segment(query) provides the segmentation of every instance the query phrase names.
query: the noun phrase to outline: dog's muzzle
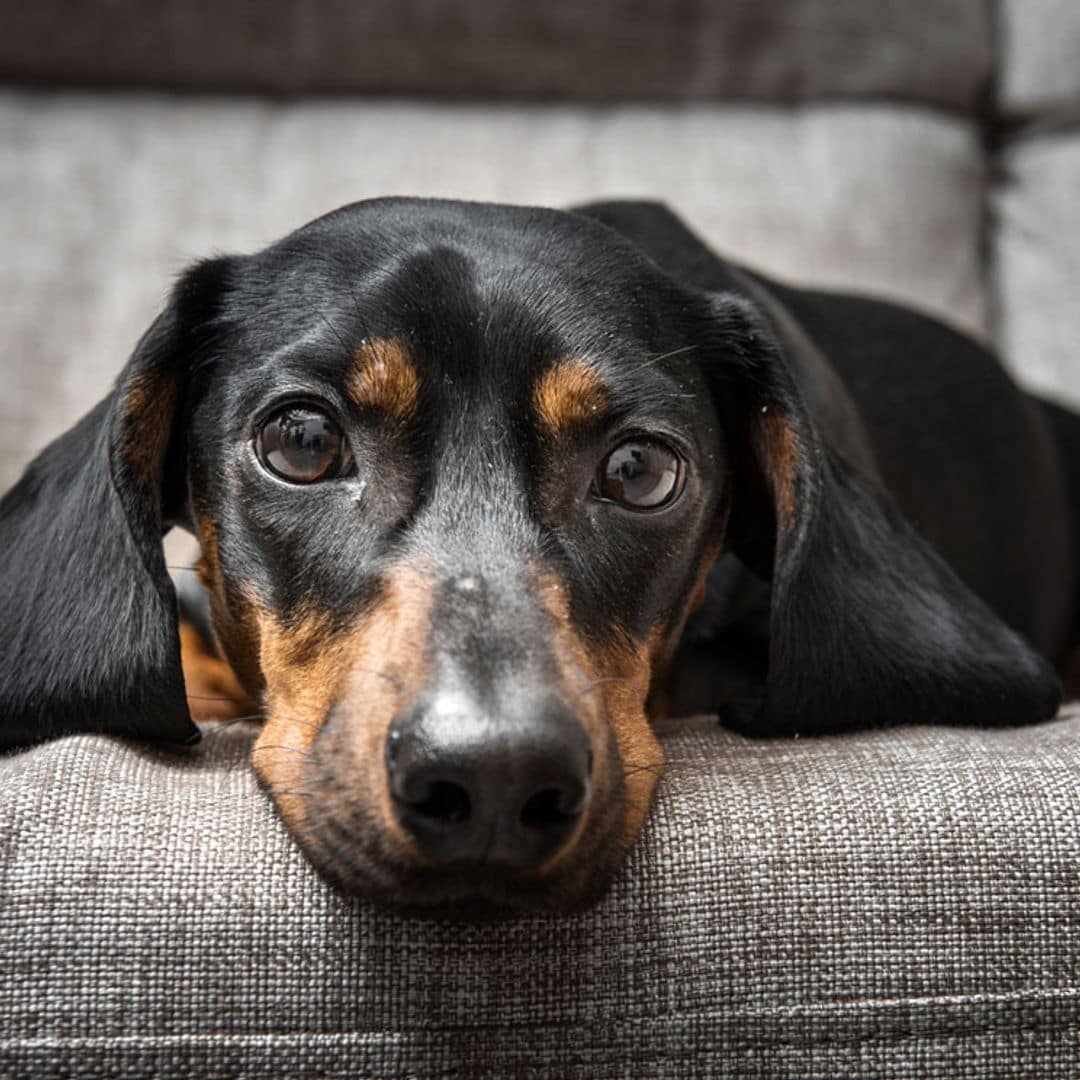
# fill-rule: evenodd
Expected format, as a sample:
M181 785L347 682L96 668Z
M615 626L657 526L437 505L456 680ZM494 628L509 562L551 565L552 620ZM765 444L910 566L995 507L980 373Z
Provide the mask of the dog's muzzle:
M537 867L556 854L570 840L589 803L592 759L589 739L579 720L557 696L540 698L525 715L492 717L468 695L443 689L392 724L387 743L386 763L393 806L399 820L426 859L438 864L486 864L518 869Z

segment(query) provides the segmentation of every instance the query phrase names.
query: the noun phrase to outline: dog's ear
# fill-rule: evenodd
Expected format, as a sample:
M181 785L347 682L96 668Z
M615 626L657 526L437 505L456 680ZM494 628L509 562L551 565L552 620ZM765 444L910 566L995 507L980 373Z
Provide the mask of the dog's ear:
M842 730L854 726L915 722L990 724L1032 722L1054 715L1061 689L1051 666L977 598L903 516L889 496L825 444L806 410L779 347L752 305L739 297L709 295L705 325L694 330L705 343L703 364L730 439L735 473L728 546L755 572L771 581L769 665L764 704L746 730L762 734Z
M75 731L103 731L173 741L192 741L199 736L187 709L180 657L175 594L166 569L162 540L169 523L170 486L182 492L183 482L175 420L183 398L189 365L197 359L229 271L229 261L222 259L196 265L177 284L166 307L139 342L110 395L41 453L0 503L0 597L0 747L20 745Z

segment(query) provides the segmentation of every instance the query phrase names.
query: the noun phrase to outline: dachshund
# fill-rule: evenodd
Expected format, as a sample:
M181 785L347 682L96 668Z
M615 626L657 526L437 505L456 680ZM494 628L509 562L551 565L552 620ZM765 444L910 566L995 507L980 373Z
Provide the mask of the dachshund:
M663 204L616 201L567 211L392 197L352 204L318 219L258 254L203 260L182 275L106 399L41 453L2 502L1 741L11 747L84 730L184 743L199 737L186 699L202 648L264 720L251 760L288 828L314 867L344 892L411 910L578 911L603 896L644 822L664 762L654 720L710 712L747 736L785 736L899 723L1018 725L1053 717L1062 693L1058 673L1076 639L1075 571L1080 419L1020 392L986 348L920 313L874 299L792 288L716 256ZM196 596L182 631L161 538L175 526L199 538L203 633Z

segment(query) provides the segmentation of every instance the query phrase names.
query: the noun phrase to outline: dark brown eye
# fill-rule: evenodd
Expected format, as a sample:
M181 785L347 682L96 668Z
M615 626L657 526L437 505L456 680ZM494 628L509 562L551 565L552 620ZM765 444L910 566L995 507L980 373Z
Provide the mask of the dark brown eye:
M638 510L654 510L671 503L683 491L685 470L682 459L671 448L660 442L649 440L630 440L617 447L601 463L596 480L596 491L601 498Z
M327 416L311 407L291 406L274 414L263 423L256 433L255 446L259 461L276 475L291 482L305 484L341 476L351 463L351 453L346 439L337 424Z

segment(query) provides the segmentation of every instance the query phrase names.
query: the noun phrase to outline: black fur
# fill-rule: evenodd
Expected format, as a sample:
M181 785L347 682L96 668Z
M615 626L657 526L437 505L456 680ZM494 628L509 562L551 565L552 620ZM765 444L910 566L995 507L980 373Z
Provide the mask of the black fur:
M175 595L166 570L161 539L169 524L166 493L178 484L167 460L173 430L151 430L145 417L126 418L122 401L138 379L155 388L174 377L182 378L196 355L193 326L204 317L199 307L208 288L205 268L195 268L175 290L168 306L143 337L109 397L51 445L29 466L21 480L0 502L0 531L7 555L0 569L4 616L0 623L0 655L3 665L0 711L4 717L0 745L16 745L75 731L105 731L175 741L191 741L199 737L187 711L180 663ZM149 487L131 466L129 454L139 455L155 474Z
M749 733L811 732L904 721L1024 723L1052 716L1061 694L1051 660L1073 644L1072 527L1059 456L1042 411L1018 391L985 350L934 322L884 303L787 289L719 260L667 210L654 204L602 203L574 213L413 200L381 200L340 209L255 256L206 263L185 276L106 401L46 450L0 505L4 621L0 625L0 744L12 745L83 729L183 740L193 735L179 668L175 597L165 571L159 536L172 523L190 525L195 503L214 516L223 568L284 618L316 608L347 620L368 602L389 559L419 553L448 578L477 570L493 583L487 637L470 645L474 665L536 654L507 645L544 627L528 617L525 564L552 567L568 584L570 614L587 637L645 637L653 627L677 623L706 547L724 541L703 606L691 619L663 691L678 711L719 710ZM252 422L287 395L317 398L340 417L367 479L361 491L328 484L299 490L269 479L251 461ZM692 462L686 497L665 515L619 514L588 500L589 483L601 454L627 432L661 432ZM348 403L341 387L358 342L390 335L407 341L421 371L421 407L407 431L388 433ZM610 389L611 410L553 459L530 414L530 391L546 365L573 356L590 358ZM159 444L156 484L147 489L128 466L131 435L119 406L134 376L181 380L171 431L142 434ZM776 508L787 490L796 496L790 520Z

